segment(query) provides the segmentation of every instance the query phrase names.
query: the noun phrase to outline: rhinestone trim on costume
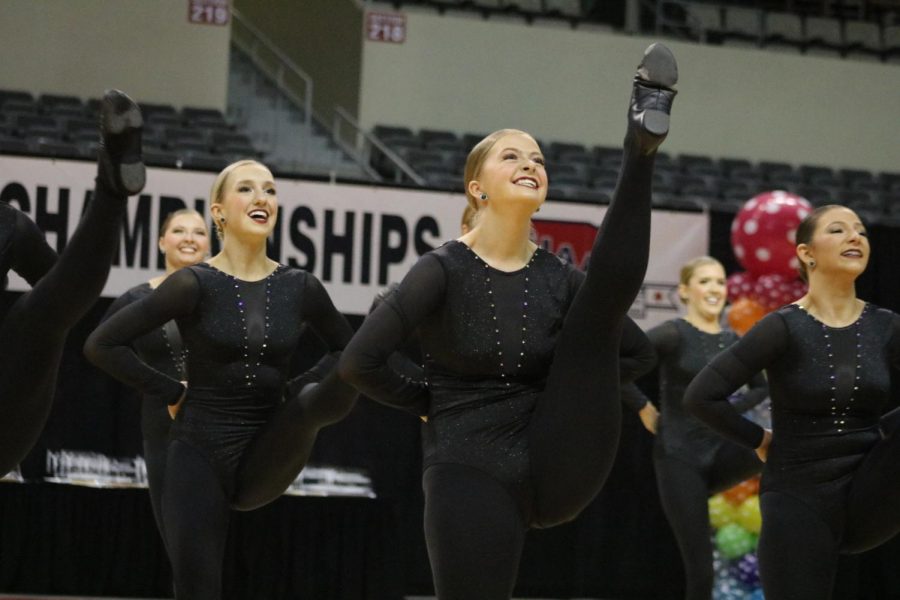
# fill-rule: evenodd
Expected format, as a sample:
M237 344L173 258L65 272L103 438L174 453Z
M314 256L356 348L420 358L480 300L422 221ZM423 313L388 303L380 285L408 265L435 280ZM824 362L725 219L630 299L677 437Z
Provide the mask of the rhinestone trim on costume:
M462 244L483 266L485 287L490 300L490 305L496 338L497 353L501 378L505 380L508 388L511 384L507 378L520 370L525 357L525 351L527 328L528 297L529 280L529 270L538 252L533 253L530 259L523 268L524 284L522 306L522 334L519 355L516 360L516 370L507 369L505 361L509 359L504 357L501 338L496 306L494 302L490 266L476 253L468 245Z
M246 372L244 377L246 386L252 386L255 382L257 376L256 372L261 365L267 346L270 323L270 317L269 312L271 296L271 283L273 275L281 269L281 264L265 278L265 296L263 340L255 362L250 358L249 333L246 321L246 313L245 302L240 293L240 283L257 283L255 282L244 282L227 273L222 272L232 280L233 288L235 290L236 304L244 331L242 350L242 355Z
M846 420L853 405L855 393L859 388L861 365L861 323L863 318L868 310L869 304L865 305L859 316L852 326L855 330L855 352L856 362L854 373L853 389L846 405L839 412L836 395L836 369L834 364L832 344L828 326L812 315L801 305L795 304L801 310L815 320L821 327L825 343L825 351L828 361L830 372L829 378L831 395L830 402L830 414L838 433L843 433Z

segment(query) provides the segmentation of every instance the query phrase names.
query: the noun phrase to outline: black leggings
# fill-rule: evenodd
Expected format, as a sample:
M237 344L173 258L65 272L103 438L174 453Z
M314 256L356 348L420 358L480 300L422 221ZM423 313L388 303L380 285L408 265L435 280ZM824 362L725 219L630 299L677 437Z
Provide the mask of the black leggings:
M457 465L437 465L427 468L424 479L426 498L425 530L437 594L441 600L464 599L509 599L527 526L548 527L574 519L601 489L614 462L620 434L618 351L624 319L642 283L648 260L653 156L641 156L626 145L624 163L616 191L594 243L587 275L566 316L544 390L539 398L528 426L531 498L529 515L523 515L515 494L481 470Z
M572 520L591 502L604 484L615 459L620 433L621 405L619 398L619 346L624 319L642 284L649 257L652 176L654 156L643 156L627 147L617 187L594 242L586 276L565 317L545 386L528 425L531 483L534 490L532 526L548 527Z
M229 497L217 471L204 454L186 442L176 439L168 444L162 499L165 542L172 565L177 599L219 600L222 594L223 556L231 509L250 510L277 499L295 479L307 461L318 431L324 426L338 421L349 413L357 395L356 389L340 380L333 371L320 382L305 386L281 405L257 434L242 456L234 484L235 493Z
M143 447L151 505L158 528L165 541L164 523L162 515L162 492L164 484L168 447L168 435L171 423L171 419L165 407L156 406L152 407L145 407L142 413Z
M802 495L775 491L764 492L760 497L763 522L758 551L763 589L767 600L829 600L832 595L839 554L862 552L882 544L900 532L900 448L900 435L893 432L871 449L853 474L842 520L838 525L839 531L808 504Z
M111 193L98 181L94 197L74 234L56 263L32 288L15 302L0 326L0 416L0 474L6 474L21 461L37 441L51 409L58 367L67 333L96 301L104 287L117 245L122 218L126 207L126 197Z
M660 455L653 458L661 503L679 547L685 570L685 600L709 600L712 596L714 579L713 564L713 550L710 538L708 500L710 496L725 490L757 474L762 470L763 464L753 451L730 442L723 442L705 467L671 456Z

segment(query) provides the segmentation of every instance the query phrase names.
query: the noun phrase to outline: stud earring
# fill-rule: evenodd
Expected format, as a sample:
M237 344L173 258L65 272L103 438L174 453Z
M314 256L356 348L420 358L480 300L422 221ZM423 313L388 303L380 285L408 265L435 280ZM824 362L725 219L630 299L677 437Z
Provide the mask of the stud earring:
M481 193L480 198L482 201L486 201L488 198L488 197L485 193Z
M810 261L808 264L809 268L815 268L816 264L816 262L814 261Z

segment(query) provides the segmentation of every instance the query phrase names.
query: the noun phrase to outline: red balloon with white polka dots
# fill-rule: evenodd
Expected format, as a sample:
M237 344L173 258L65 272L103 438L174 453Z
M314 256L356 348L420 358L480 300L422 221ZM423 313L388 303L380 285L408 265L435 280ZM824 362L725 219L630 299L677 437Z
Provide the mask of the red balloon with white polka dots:
M748 201L737 214L733 222L731 232L731 243L735 256L744 269L756 277L767 274L779 274L791 279L798 276L798 261L795 251L796 243L795 239L797 226L812 210L810 203L802 197L785 191L778 190L759 194Z

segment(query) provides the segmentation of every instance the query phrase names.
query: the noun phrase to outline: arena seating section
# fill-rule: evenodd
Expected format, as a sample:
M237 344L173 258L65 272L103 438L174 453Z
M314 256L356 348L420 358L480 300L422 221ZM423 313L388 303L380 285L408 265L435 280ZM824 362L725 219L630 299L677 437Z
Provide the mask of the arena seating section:
M99 142L98 113L99 100L93 99L84 102L75 96L41 95L36 100L30 92L0 90L0 154L14 154L76 159L94 159ZM145 159L150 166L177 167L205 170L218 170L234 160L261 156L248 137L234 128L219 110L186 107L179 111L169 104L141 104L146 123L143 136Z
M696 209L708 206L728 211L737 209L741 204L759 192L776 189L797 193L816 205L838 202L853 207L870 219L886 221L900 217L900 173L874 173L864 170L802 165L798 167L782 162L761 162L754 164L747 160L684 154L675 157L663 152L658 155L654 185L654 202L659 208ZM404 127L376 126L373 133L400 156L434 188L462 192L464 163L468 152L485 134L466 134L459 136L453 132L424 129L416 132ZM538 140L545 155L550 182L549 197L558 200L584 200L607 201L615 186L621 159L621 149L598 146L588 148L579 144ZM393 168L383 155L374 154L371 165L388 178L394 178Z
M900 62L900 12L895 3L857 0L727 0L716 2L677 0L647 0L642 3L641 28L644 33L658 33L708 43L763 48L781 51L889 62ZM519 16L528 22L538 18L564 20L575 26L581 23L602 20L601 0L594 2L578 0L388 0L397 8L413 5L432 8L441 12L454 11L474 11L487 18L497 15L509 17Z
M694 210L709 207L730 211L761 191L781 189L797 193L816 205L838 202L854 207L871 220L900 221L900 173L874 173L863 170L769 162L752 163L747 160L683 154L675 157L663 152L658 157L654 185L654 201L657 207ZM35 99L29 92L0 91L0 154L44 156L53 158L94 159L98 147L97 110L98 100L83 101L71 96L43 95ZM149 165L216 171L235 159L262 156L245 134L236 130L218 110L185 107L180 112L170 105L142 104L146 122L144 135L145 157ZM373 133L412 167L432 189L462 191L462 175L468 150L484 136L426 129L416 132L401 126L376 126ZM550 178L550 199L607 202L615 186L621 158L618 148L539 140L547 159ZM371 165L391 182L399 180L393 163L377 152L372 155Z

